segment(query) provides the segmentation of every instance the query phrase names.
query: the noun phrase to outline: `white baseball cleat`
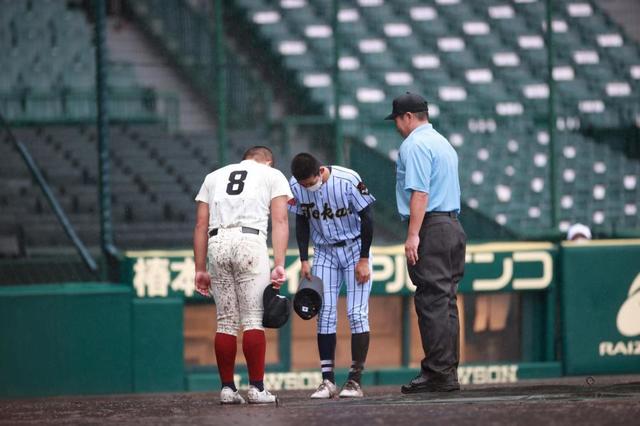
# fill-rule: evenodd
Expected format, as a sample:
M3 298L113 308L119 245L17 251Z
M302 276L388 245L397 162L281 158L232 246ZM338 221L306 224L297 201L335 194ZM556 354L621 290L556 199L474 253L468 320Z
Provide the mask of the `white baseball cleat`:
M250 386L247 395L248 402L251 404L264 404L275 403L277 400L277 396L272 394L267 390L259 391L259 389L254 386Z
M240 395L238 391L234 391L229 387L226 386L222 388L220 395L220 404L244 404L245 402L244 398Z
M339 393L339 397L344 398L359 398L363 397L363 393L360 385L356 381L352 380L348 380L344 385Z
M311 398L316 399L329 399L335 397L337 394L337 388L335 384L326 378L319 386L317 390L311 395Z

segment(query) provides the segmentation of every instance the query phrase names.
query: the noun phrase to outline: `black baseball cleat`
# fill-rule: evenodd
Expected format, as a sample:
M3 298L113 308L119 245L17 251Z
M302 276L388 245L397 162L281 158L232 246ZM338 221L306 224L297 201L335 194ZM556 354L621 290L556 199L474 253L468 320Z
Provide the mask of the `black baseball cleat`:
M435 392L448 392L460 390L460 386L458 381L452 381L442 382L430 380L426 378L421 374L412 379L409 384L401 386L401 393L405 394Z

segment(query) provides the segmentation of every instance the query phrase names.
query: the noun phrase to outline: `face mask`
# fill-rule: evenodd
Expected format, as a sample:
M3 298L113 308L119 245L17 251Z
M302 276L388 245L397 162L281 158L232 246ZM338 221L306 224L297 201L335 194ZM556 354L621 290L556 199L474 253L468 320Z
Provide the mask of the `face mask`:
M314 192L318 191L321 187L323 182L322 183L322 178L320 177L317 182L313 185L306 188L309 191Z

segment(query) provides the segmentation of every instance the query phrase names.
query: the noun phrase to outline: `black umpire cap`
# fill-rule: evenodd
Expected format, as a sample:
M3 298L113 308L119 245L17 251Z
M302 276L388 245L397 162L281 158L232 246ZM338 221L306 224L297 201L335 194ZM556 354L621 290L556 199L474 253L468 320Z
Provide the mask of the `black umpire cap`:
M308 320L314 317L321 309L323 301L323 283L321 279L313 275L310 280L303 278L300 283L298 290L295 295L293 302L295 312L304 320Z
M428 111L428 104L426 100L419 95L408 92L395 98L392 105L392 113L387 116L384 120L392 120L401 115L408 112L424 112Z
M271 285L268 285L265 289L263 295L263 304L264 308L263 319L263 326L267 328L281 328L288 320L291 309L291 305L289 299L279 293L279 289L277 289Z

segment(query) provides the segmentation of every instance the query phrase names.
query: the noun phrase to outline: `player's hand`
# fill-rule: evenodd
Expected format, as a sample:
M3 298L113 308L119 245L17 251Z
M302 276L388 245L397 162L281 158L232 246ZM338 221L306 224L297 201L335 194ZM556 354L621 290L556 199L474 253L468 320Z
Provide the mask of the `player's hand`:
M308 261L301 261L301 278L305 278L309 280L311 280L312 275L311 274L311 267Z
M418 261L418 248L420 241L418 234L414 236L408 236L405 245L405 254L407 261L410 266L414 266Z
M273 286L278 290L281 286L286 280L286 275L285 270L283 266L275 266L271 273L271 282Z
M360 258L355 268L356 277L356 281L360 284L364 284L368 282L370 278L370 273L371 275L369 264L369 258Z
M211 279L209 273L205 271L197 271L195 277L195 288L197 292L206 297L210 297Z

